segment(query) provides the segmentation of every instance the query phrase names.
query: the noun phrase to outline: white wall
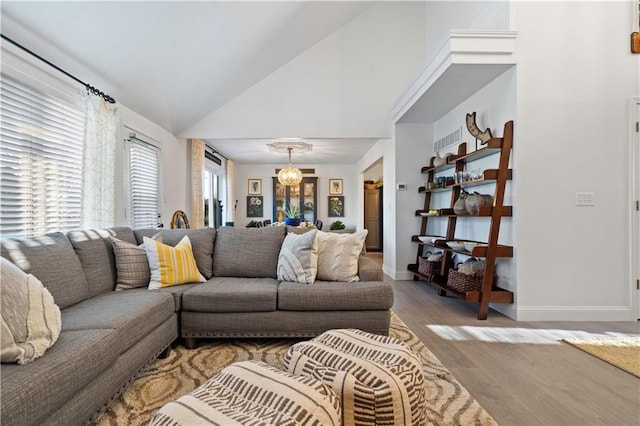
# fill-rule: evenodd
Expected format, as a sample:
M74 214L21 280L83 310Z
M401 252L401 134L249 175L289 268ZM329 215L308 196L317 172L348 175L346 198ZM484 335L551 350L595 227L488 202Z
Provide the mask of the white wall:
M629 109L630 98L638 95L639 56L629 54L629 35L637 18L637 3L634 16L632 2L516 2L513 6L518 33L517 119L516 123L517 217L517 279L518 319L632 320L631 297L635 292L629 272L628 244L630 215L628 150L631 128ZM595 191L596 206L592 207L576 207L575 198L578 191Z
M305 164L303 168L314 168L316 173L302 176L317 177L318 191L317 195L318 211L317 218L323 221L324 225L323 230L327 230L333 221L340 220L347 226L362 229L362 225L358 221L363 209L362 205L358 203L358 195L359 181L356 167L349 165L323 165ZM273 188L272 177L276 176L275 169L282 168L283 164L260 165L248 164L236 164L235 174L237 206L235 226L244 226L252 220L257 220L261 218L246 218L246 200L248 189L248 179L262 179L262 191L264 207L264 215L262 219L269 219L274 220L272 216L273 196ZM345 217L328 217L329 178L336 178L343 179L343 194L345 198Z
M368 137L386 137L390 135L388 111L401 90L417 71L424 59L424 5L420 2L380 4L371 8L240 95L190 128L184 131L182 135L207 139L226 138L329 137L349 138Z
M379 180L379 179L383 179L383 162L381 158L380 160L364 171L363 176L364 180L371 180L375 182Z
M504 74L434 124L434 138L453 131L452 125L463 121L462 113L479 111L479 121L492 127L494 134L501 135L503 121L515 119L514 152L512 158L515 180L508 188L515 215L506 234L500 233L501 241L514 240L515 259L503 269L498 271L505 287L515 290L516 305L495 305L509 316L524 320L634 320L632 297L637 297L630 272L629 243L631 202L629 184L630 99L639 93L640 58L629 53L628 34L637 29L637 6L630 2L511 2L506 10L503 2L491 2L463 11L466 6L460 2L427 3L428 53L440 47L437 36L455 28L506 28L518 31L516 68ZM595 191L597 204L593 207L575 207L577 191ZM399 197L396 204L398 213L414 209L410 202ZM404 169L407 153L398 147L396 168ZM397 233L398 259L402 258L401 248L404 238ZM464 230L470 235L483 230L481 225Z
M396 144L395 140L391 139L382 139L375 144L362 158L356 165L356 169L359 174L358 195L359 205L364 207L364 189L362 184L364 180L364 173L369 167L382 159L383 165L383 177L384 181L383 190L383 272L388 275L394 277L396 268L396 194L395 190L396 182L396 152L395 148ZM364 228L364 218L362 213L359 218L359 228Z
M426 51L427 62L431 60L436 53L448 39L450 30L455 29L472 29L483 30L509 29L510 1L493 0L491 1L426 1L425 11L426 21L426 38L427 42Z
M411 236L419 234L421 217L415 217L415 211L422 208L424 203L424 195L419 195L418 190L424 183L426 176L421 173L421 168L427 164L431 156L433 140L433 125L429 123L396 123L395 130L396 168L395 172L396 178L396 184L406 184L407 190L398 190L394 187L396 194L396 220L395 224L396 234L396 263L393 278L397 280L406 280L413 279L413 274L407 270L407 265L416 262L416 244L411 242Z

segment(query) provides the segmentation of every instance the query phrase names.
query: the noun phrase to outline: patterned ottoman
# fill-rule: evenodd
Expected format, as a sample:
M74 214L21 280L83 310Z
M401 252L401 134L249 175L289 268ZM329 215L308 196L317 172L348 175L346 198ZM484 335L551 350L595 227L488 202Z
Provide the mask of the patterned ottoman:
M404 343L394 338L367 333L360 330L348 329L328 331L309 341L301 342L293 345L285 356L284 369L290 373L317 378L330 386L341 400L343 421L343 425L422 425L426 423L426 391L423 367L417 355Z
M196 425L207 424L230 425L266 425L270 424L287 425L340 425L340 403L333 391L326 385L311 377L293 376L259 361L244 361L228 366L192 392L162 407L155 415L150 425Z

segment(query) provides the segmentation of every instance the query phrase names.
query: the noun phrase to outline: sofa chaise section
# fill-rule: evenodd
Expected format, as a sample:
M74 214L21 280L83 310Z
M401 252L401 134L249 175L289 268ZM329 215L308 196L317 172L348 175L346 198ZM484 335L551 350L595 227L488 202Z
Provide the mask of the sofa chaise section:
M136 376L139 371L165 351L178 336L178 318L173 295L161 292L114 292L116 277L115 260L109 237L117 237L133 243L137 241L129 228L115 228L107 230L74 231L67 234L53 233L33 238L3 238L0 253L26 272L35 275L51 293L62 314L62 329L58 341L41 357L26 365L2 364L0 393L1 403L0 421L4 425L57 424L80 424L90 422L95 415Z

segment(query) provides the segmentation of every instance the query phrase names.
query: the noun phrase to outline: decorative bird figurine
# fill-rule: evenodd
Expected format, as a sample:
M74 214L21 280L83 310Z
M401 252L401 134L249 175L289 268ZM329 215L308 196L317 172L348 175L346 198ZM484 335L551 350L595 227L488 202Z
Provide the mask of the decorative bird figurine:
M467 128L471 135L480 140L483 145L487 143L492 137L491 129L487 128L481 132L476 123L476 112L474 112L466 115L466 122Z

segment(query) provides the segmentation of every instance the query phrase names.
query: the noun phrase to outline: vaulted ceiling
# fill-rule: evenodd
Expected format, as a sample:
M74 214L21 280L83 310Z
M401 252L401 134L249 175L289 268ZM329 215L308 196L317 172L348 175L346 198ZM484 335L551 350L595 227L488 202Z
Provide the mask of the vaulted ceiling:
M2 33L12 38L73 73L88 70L91 76L78 75L114 97L117 101L176 135L208 138L208 129L199 123L338 30L381 2L344 1L168 2L69 2L51 1L39 2L3 1L1 5L2 17ZM310 136L302 134L254 134L252 140L245 135L229 134L219 140L228 155L256 152L248 144L263 144L262 137L291 136ZM375 141L373 134L356 135L352 133L343 137L357 143L352 146L337 133L325 139L325 144L335 144L328 152L340 151L346 154L353 147L355 156L365 152ZM247 143L240 150L236 136ZM392 92L398 92L396 81Z

